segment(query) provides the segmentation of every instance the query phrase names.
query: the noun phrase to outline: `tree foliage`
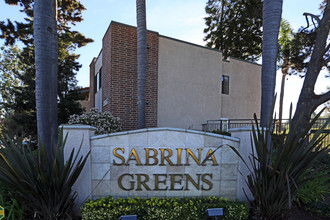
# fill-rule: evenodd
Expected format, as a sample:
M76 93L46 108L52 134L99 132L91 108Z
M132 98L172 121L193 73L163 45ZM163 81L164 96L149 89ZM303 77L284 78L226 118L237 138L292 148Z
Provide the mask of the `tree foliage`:
M330 100L330 90L323 94L315 94L315 85L322 69L327 68L329 71L330 63L329 65L330 57L330 37L329 39L330 28L329 24L330 20L330 0L322 1L321 9L323 9L321 17L310 13L304 13L307 22L307 26L301 29L295 39L295 43L299 46L300 42L304 42L303 47L298 50L292 52L295 59L293 59L294 67L298 70L305 72L303 86L298 101L295 113L293 119L293 125L297 124L299 120L302 120L302 129L310 121L311 115L316 109L320 105Z
M278 44L278 63L280 67L281 68L285 67L285 60L290 57L292 41L294 36L293 29L292 29L290 24L287 20L283 19L281 21L279 33Z
M21 85L21 81L19 77L23 68L23 64L20 62L19 55L22 51L16 46L2 46L0 49L1 53L0 54L0 99L1 115L5 114L8 110L6 109L4 104L10 102L16 98L12 92L12 88Z
M23 125L26 134L35 136L36 132L36 127L30 128L30 123L36 124L35 107L35 77L33 33L33 0L6 0L6 4L18 5L21 9L20 11L26 15L24 22L13 21L8 19L7 21L0 21L0 38L4 39L6 45L13 45L18 42L22 42L24 46L18 55L20 63L24 64L20 72L17 77L21 80L22 85L17 87L12 87L10 92L16 99L6 103L6 108L10 109L9 120L13 120L18 124ZM76 23L82 21L81 13L86 9L78 0L58 0L58 19L57 23L58 41L58 94L58 113L59 123L65 123L68 119L69 115L74 114L81 114L83 110L80 104L75 100L79 99L70 91L77 88L76 72L82 67L77 61L79 55L75 53L76 49L83 46L92 41L92 39L86 38L83 34L71 29Z
M204 30L205 36L204 40L207 41L207 46L213 48L221 50L225 59L230 56L242 59L244 60L255 61L260 58L262 49L262 14L263 4L261 0L252 0L248 1L238 0L208 0L205 10L208 15L205 19L206 28Z
M292 74L296 74L302 77L305 75L309 61L309 59L313 50L316 35L315 28L311 29L300 28L296 34L295 32L294 38L291 43L291 61L292 65L289 73Z
M320 15L313 15L308 13L304 13L307 23L307 27L301 27L295 34L290 27L288 22L282 21L279 40L279 53L278 60L279 66L282 70L282 81L281 96L282 98L282 90L284 93L284 79L286 75L297 75L302 78L307 77L306 85L302 90L301 97L307 97L305 92L309 93L309 98L303 102L313 104L298 110L293 122L297 122L299 116L305 111L304 121L308 122L313 111L326 100L330 98L324 93L323 95L316 95L314 92L315 83L320 74L320 69L328 69L326 77L329 77L330 66L329 61L329 46L321 48L314 47L319 43L316 42L317 32L326 32L324 25L320 26L321 22ZM323 0L320 6L320 9L323 15L324 15L326 9L327 1ZM318 60L311 60L313 53L318 55L320 59ZM318 66L315 72L308 71L308 69L313 69ZM280 108L280 120L281 118L281 107ZM323 52L323 58L320 57ZM326 38L324 35L323 42ZM281 97L280 99L280 106L281 106ZM328 87L327 91L329 91ZM302 101L300 101L301 105Z
M27 61L31 58L31 54L27 53L27 49L25 47L23 50L19 49L15 46L4 46L2 49L2 58L0 62L1 74L0 72L1 90L1 99L0 103L2 118L1 124L2 128L2 132L4 132L11 136L25 137L36 136L36 130L35 99L34 92L35 88L34 73L30 71L31 67Z
M314 15L307 13L303 13L306 18L307 25L300 28L297 32L289 34L289 39L281 38L279 40L279 46L283 45L281 51L280 49L281 58L285 56L289 57L290 67L287 74L293 74L301 76L299 77L304 77L307 71L308 65L310 63L310 59L315 47L316 33L319 26L320 16L325 12L327 0L323 0L320 5L321 15ZM322 67L326 68L330 73L330 65L327 61ZM287 32L290 31L292 32L292 29L289 30L286 26L289 24L283 24L283 31ZM326 49L324 55L325 61L329 55L329 49Z
M283 107L285 80L291 66L291 46L293 38L293 31L288 21L284 19L281 20L281 21L279 33L278 46L278 53L277 57L278 65L281 68L282 72L281 87L280 91L279 110L279 128L281 131L282 123L282 117Z

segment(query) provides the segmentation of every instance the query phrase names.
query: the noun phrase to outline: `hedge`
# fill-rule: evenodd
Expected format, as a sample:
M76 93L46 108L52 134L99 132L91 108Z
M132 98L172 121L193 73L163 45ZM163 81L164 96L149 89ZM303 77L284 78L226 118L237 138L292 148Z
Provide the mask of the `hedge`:
M231 201L213 196L208 198L151 198L143 199L139 198L115 199L111 197L102 198L97 200L90 200L81 208L82 220L100 220L111 219L118 220L121 215L137 215L139 219L151 220L152 219L180 220L185 219L207 219L205 211L209 208L223 208L224 215L221 219L239 220L248 218L249 213L249 209L246 203L237 201Z

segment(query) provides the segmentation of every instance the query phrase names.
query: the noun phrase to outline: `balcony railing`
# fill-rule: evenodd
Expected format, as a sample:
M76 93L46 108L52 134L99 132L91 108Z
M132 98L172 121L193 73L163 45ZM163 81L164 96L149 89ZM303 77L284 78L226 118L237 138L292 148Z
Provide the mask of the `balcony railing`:
M206 124L202 124L202 130L208 132L212 132L218 130L223 131L227 131L230 129L234 128L247 127L251 127L252 123L255 124L255 121L252 119L221 119L217 120L208 120ZM281 125L281 132L282 131L283 131L289 127L289 120L287 119L283 119L281 124L280 126L279 120L274 120L273 122L275 126L274 127L275 131L279 131ZM327 119L328 118L319 118L314 124L311 130L312 135L318 129L322 127L325 123ZM330 123L323 132L323 135L327 135L323 141L323 146L328 146L330 143ZM259 119L258 121L258 125L260 123Z
M248 127L252 125L252 123L255 123L254 119L220 119L218 120L207 120L207 123L203 124L202 125L202 130L204 131L211 132L215 130L227 131L228 129L244 127ZM326 122L327 118L319 118L315 123L312 128L312 130L315 129L321 128L324 123ZM287 119L283 119L281 125L281 130L287 129L288 128L289 120ZM273 122L275 125L275 129L278 130L280 125L279 120L274 120ZM330 125L328 125L327 130L329 130L330 129ZM258 123L260 123L260 120L258 120Z

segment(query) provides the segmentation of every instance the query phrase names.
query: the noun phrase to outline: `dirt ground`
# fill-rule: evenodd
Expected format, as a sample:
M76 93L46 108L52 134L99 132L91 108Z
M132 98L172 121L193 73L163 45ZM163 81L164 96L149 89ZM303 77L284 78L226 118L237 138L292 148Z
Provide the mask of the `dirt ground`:
M317 216L314 214L306 211L300 208L295 208L292 213L288 220L330 220L330 217L323 217Z
M301 208L297 207L293 209L291 215L287 220L330 220L330 217L317 216L316 214L309 212L306 211ZM259 220L259 218L255 218L255 217L250 215L248 219L249 220Z

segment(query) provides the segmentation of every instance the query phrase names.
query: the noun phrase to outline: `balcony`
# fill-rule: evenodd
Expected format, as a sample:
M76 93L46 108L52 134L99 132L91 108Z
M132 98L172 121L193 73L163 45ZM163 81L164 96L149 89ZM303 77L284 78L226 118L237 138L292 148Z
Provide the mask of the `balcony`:
M226 132L230 132L230 129L236 128L247 127L251 127L251 125L255 123L254 119L221 119L217 120L207 120L207 123L203 124L202 125L202 130L206 132L212 132L217 131ZM274 125L275 132L280 131L288 130L289 126L289 120L287 119L283 119L281 124L280 125L279 120L274 120L273 122L275 126ZM312 135L311 134L311 138L315 132L322 127L328 118L319 118L315 123L310 131ZM326 147L330 144L330 124L328 124L328 125L324 131L323 130L323 135L327 136L323 139L323 141L322 145ZM259 119L258 121L258 125L260 123ZM281 130L280 128L281 125Z

